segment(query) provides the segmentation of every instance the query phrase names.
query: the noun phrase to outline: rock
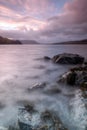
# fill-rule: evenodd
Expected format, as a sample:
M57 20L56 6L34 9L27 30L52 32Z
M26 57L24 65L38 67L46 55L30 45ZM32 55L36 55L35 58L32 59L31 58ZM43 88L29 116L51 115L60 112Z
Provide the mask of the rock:
M80 87L83 92L86 91L87 91L87 82L84 83L80 86L82 87Z
M26 108L23 109L22 108L19 114L18 123L20 130L67 130L63 125L61 121L51 112L47 110L43 111L44 112L39 112L39 111L34 109L34 111L32 111L32 113L26 110ZM31 107L32 106L28 107L31 108Z
M48 94L51 95L55 94L53 95L61 93L61 90L55 85L53 86L52 86L44 91L44 93L48 95Z
M30 90L34 91L32 90L42 89L46 87L47 83L45 82L41 83L37 83L33 86L30 88L28 88L28 91L32 91Z
M65 80L67 80L67 84L72 85L74 85L76 81L76 76L78 75L74 72L72 72L67 75L67 79Z
M27 124L23 122L19 121L18 120L20 130L33 130L30 125Z
M80 67L76 67L69 70L70 71L61 76L60 80L59 81L59 82L63 82L64 84L64 82L68 84L69 85L76 85L82 87L87 87L87 66L78 66Z
M83 63L86 65L87 65L87 60Z
M32 104L27 105L29 104L25 105L25 110L30 113L31 113L35 112L34 107Z
M64 54L59 54L54 56L52 59L52 60L54 63L65 64L82 64L84 61L84 57L81 56L76 54L62 53Z
M49 61L51 58L47 56L44 56L44 60Z

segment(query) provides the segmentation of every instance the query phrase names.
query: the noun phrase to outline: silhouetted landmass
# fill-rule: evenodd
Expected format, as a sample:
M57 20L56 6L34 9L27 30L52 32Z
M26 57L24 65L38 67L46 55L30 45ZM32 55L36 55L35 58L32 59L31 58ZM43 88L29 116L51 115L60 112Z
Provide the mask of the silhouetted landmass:
M41 44L37 42L38 41L32 40L21 40L22 44Z
M0 45L8 45L12 44L10 45L14 44L12 45L17 44L23 44L18 40L11 40L7 38L5 38L1 36L0 37Z
M54 45L59 45L64 44L62 45L69 44L86 44L87 46L87 39L83 39L85 40L72 41L63 42L57 43L51 43Z
M75 44L79 44L77 45L82 44L83 44L87 45L87 39L75 41L59 42L53 43L40 43L34 40L20 40L22 41L17 40L13 40L6 38L5 38L1 36L0 37L0 45L8 45L12 44L10 45L14 44L12 45L17 44L21 44L34 45L38 45L38 44L42 45L46 44L44 45L62 45L60 44L65 45L70 44L68 45L72 44L70 45Z

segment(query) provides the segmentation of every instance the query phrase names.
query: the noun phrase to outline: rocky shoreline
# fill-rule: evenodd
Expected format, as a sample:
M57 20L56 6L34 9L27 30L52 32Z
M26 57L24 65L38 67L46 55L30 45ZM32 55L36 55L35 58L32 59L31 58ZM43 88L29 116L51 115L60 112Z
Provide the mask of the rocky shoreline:
M47 109L43 111L39 111L34 105L30 104L27 104L22 107L24 108L20 108L19 111L17 124L17 128L11 126L10 125L8 129L4 128L0 128L0 130L68 130L64 125L60 119L59 118L53 111L47 110ZM70 87L78 87L82 90L85 97L86 99L87 97L87 65L84 57L81 56L77 54L72 54L64 53L51 57L53 58L50 58L46 56L44 58L45 61L51 61L56 64L71 65L76 65L76 66L72 68L67 72L60 76L59 80L56 82L59 84L66 84ZM49 95L50 94L57 94L61 92L61 90L60 90L55 86L56 87L47 90L47 89L43 92ZM27 90L30 92L31 92L37 89L43 89L45 88L47 84L45 83L40 83L42 84L38 84Z
M71 86L86 87L87 87L87 63L84 57L80 56L81 55L76 54L62 53L64 54L59 54L54 56L51 58L50 58L46 56L43 58L46 60L50 60L54 63L56 64L69 65L75 65L75 67L71 68L68 72L64 73L57 82L60 83L64 83Z

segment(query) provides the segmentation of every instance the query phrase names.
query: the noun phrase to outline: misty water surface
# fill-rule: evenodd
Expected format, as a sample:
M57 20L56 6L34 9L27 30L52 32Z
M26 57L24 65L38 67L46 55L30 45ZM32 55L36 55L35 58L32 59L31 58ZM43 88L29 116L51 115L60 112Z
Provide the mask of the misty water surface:
M8 45L10 46L0 46L0 126L7 126L13 123L17 120L18 110L24 103L30 102L34 102L39 110L40 111L44 109L49 109L54 111L60 118L66 127L70 130L85 130L85 128L87 124L87 110L85 106L87 102L86 101L82 95L83 95L81 90L77 88L72 88L68 86L57 84L56 82L60 76L70 68L73 66L55 65L50 62L45 62L45 61L41 59L45 56L49 56L51 57L57 54L66 52L69 53L76 53L81 55L85 57L87 57L87 46L79 45L49 45L12 45L14 46ZM46 83L46 86L44 90L46 92L43 92L43 89L38 90L37 88L34 92L29 92L29 88L31 88L37 84L41 84L42 83ZM56 86L59 88L60 92L56 94L45 93Z

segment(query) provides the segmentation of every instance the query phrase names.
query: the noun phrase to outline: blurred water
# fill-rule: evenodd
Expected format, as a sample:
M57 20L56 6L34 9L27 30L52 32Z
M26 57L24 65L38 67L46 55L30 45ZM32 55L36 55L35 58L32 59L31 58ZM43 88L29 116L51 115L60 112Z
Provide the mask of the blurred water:
M49 56L51 57L57 54L66 52L71 53L76 53L81 55L85 57L87 57L87 46L79 45L59 45L55 46L51 45L18 45L12 46L8 45L10 46L0 46L0 124L1 126L5 125L6 126L12 123L16 120L17 116L18 109L22 103L29 102L27 101L32 101L36 104L38 109L41 110L46 109L50 109L56 112L59 117L60 117L62 121L69 130L85 130L85 128L87 124L87 110L85 106L84 98L82 94L82 91L77 88L71 88L67 86L56 85L56 80L57 82L59 76L68 70L71 66L57 65L55 65L50 62L46 62L43 60L38 58L42 58L45 56ZM36 84L40 84L41 83L47 83L48 90L49 88L57 86L61 91L60 93L52 95L43 93L43 90L37 90L33 92L28 92L28 88L30 88ZM47 87L46 90L44 91L47 91Z

